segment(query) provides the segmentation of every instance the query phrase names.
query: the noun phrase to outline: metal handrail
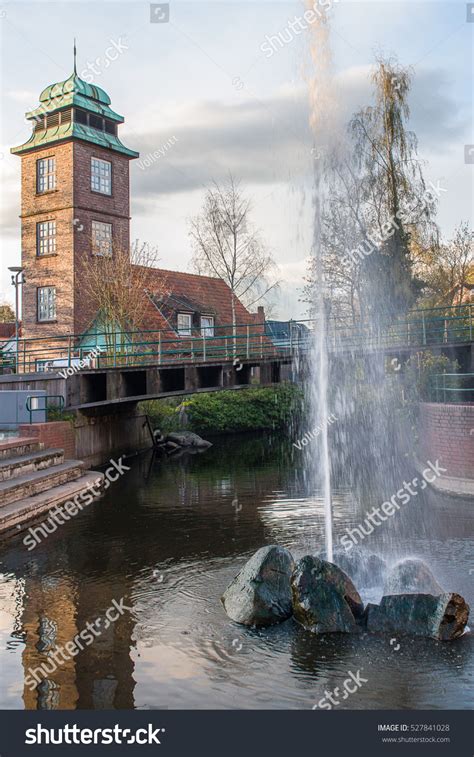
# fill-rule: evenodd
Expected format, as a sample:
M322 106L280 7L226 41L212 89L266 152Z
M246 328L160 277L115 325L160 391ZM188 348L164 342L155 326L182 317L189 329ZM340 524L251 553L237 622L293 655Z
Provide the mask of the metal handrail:
M312 335L318 328L318 320L313 318L283 322L282 336L265 333L265 323L261 322L215 325L213 335L194 329L190 335L179 334L171 329L116 331L98 331L90 337L96 344L84 345L85 334L57 336L52 335L30 339L20 338L19 368L23 373L37 369L37 364L51 363L53 368L60 369L55 363L62 362L67 369L74 369L76 362L81 360L99 343L108 345L95 359L95 367L99 368L147 364L151 362L160 364L223 360L290 355L311 349ZM474 307L470 304L410 311L405 317L384 325L376 330L366 323L352 324L337 315L329 317L328 346L331 351L425 346L473 341ZM6 365L5 358L0 358L0 365ZM302 326L301 332L295 328L296 323Z
M446 404L465 404L474 402L474 373L441 373L430 376L429 391L430 401ZM472 386L463 386L464 383L470 383ZM473 398L468 398L470 394ZM467 395L468 399L464 399Z
M64 395L29 395L26 400L25 406L30 416L30 424L34 423L33 422L33 413L36 412L41 411L46 413L46 417L47 419L48 407L48 399L59 399L59 409L61 412L64 408L65 404ZM31 407L30 400L34 399L39 400L45 400L45 407Z

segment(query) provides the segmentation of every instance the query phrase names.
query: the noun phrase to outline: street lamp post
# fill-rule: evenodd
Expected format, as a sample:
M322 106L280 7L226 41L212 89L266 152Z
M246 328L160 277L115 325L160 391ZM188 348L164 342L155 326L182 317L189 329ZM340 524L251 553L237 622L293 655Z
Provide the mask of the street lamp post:
M15 358L15 372L18 373L19 357L19 287L25 283L25 278L23 272L24 268L20 266L11 266L8 270L12 272L11 281L12 284L15 288L15 343L16 347Z

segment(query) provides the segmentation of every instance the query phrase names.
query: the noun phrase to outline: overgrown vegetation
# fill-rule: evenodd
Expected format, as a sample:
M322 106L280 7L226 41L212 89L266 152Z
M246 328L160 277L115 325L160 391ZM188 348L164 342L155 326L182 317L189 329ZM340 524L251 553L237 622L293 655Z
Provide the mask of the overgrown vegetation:
M75 413L56 407L48 407L47 412L47 422L67 421L71 423L75 420Z
M154 400L141 403L141 409L149 415L153 426L167 432L181 428L185 424L188 429L201 433L216 433L239 432L283 428L293 422L300 416L303 400L303 391L293 384L283 384L277 387L261 387L197 394L182 401L175 399Z

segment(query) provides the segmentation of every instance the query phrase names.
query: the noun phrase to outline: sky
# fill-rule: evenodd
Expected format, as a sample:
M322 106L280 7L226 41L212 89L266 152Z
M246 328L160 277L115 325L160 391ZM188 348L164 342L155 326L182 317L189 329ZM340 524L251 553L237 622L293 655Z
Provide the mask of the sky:
M288 23L305 10L303 1L204 2L143 3L139 2L16 2L0 5L1 69L0 175L1 179L0 256L0 301L14 302L8 266L20 263L20 159L10 154L10 147L24 143L31 132L23 114L38 105L39 94L48 84L66 79L73 70L73 38L77 37L78 73L107 91L112 101L112 108L126 118L119 134L125 145L140 152L140 159L131 163L131 237L158 247L159 266L169 269L191 271L192 250L188 234L188 219L199 212L208 182L224 180L231 171L252 201L251 219L278 266L281 284L272 307L273 318L305 318L306 305L300 301L312 238L311 181L313 157L305 69L308 58L308 34L302 31L269 56L266 38L288 29ZM377 51L398 56L400 63L413 69L409 127L416 132L426 180L441 188L437 218L443 234L448 238L461 220L472 221L474 164L465 164L465 146L474 143L472 109L472 38L474 24L467 21L466 2L355 2L339 0L330 9L334 91L339 107L337 128L343 131L352 113L372 101L370 74ZM154 152L160 155L146 165L141 161Z

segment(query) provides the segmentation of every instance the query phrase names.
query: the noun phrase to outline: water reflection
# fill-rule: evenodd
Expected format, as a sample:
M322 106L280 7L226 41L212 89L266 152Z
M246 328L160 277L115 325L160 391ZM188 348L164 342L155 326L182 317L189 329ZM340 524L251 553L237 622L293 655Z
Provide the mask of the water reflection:
M376 637L314 637L290 622L260 632L239 627L227 620L219 601L223 589L248 556L265 543L278 542L290 548L296 556L323 548L324 516L322 499L308 491L300 460L289 442L268 437L220 441L204 455L166 462L146 456L132 458L132 471L112 487L103 499L60 528L31 553L22 544L22 533L1 543L0 626L2 681L0 704L3 708L74 709L189 707L271 707L310 708L329 690L340 684L350 670L364 669L370 682L340 706L353 708L394 707L470 707L474 697L467 680L473 671L472 636L449 645L427 640L406 640L396 654L385 639ZM472 541L468 537L472 504L426 493L393 525L389 522L390 540L381 529L370 536L370 548L387 556L387 543L396 544L394 552L427 557L441 583L472 601ZM335 534L356 523L367 507L381 502L386 494L381 487L359 489L341 475L334 492ZM121 599L130 608L80 652L54 667L52 656ZM44 664L52 671L32 692L26 681L29 672Z

